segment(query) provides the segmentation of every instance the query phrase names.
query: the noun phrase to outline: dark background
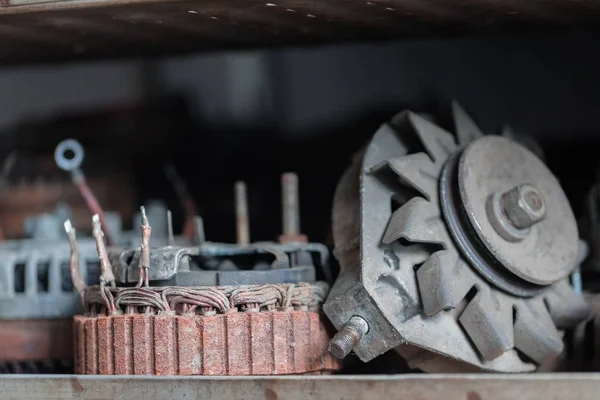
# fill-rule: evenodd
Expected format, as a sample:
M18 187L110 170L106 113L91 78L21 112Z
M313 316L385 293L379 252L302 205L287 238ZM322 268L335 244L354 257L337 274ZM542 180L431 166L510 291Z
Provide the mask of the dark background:
M162 170L164 162L172 161L187 184L204 219L208 241L234 241L233 182L239 179L247 181L252 240L274 240L281 231L279 174L295 170L300 177L302 229L313 241L329 241L331 202L336 183L353 155L386 119L405 108L432 113L449 129L449 103L456 98L487 133L497 132L508 122L515 131L535 136L545 149L548 163L563 184L578 216L582 211L582 197L594 180L599 161L600 59L600 34L574 31L348 45L198 55L148 60L130 60L0 68L0 153L3 158L16 148L23 159L51 156L57 141L70 136L81 140L87 151L83 168L90 177L110 172L134 172L134 185L138 204L149 198L164 198L175 213L176 228L182 227L183 211ZM9 177L13 182L40 179L66 179L65 174L46 162L43 168L21 168Z

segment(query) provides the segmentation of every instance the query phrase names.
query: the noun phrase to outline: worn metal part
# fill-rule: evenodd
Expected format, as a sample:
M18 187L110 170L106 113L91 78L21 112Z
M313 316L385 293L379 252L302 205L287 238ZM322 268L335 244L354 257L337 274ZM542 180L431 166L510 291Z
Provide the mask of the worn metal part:
M96 315L103 306L107 310L115 309L121 312L128 312L127 306L151 307L157 312L181 312L181 306L195 306L212 308L214 312L224 314L248 308L250 304L253 308L270 310L279 309L287 310L294 306L300 309L317 309L324 300L328 290L328 285L322 282L311 284L307 283L295 284L247 285L212 287L146 287L142 288L130 287L105 287L95 286L87 289L85 295L86 313ZM193 313L195 308L183 307L183 313L189 312Z
M367 322L361 317L353 316L331 340L328 347L328 351L337 359L342 359L346 357L360 341L364 335L368 332L369 327Z
M84 159L85 152L82 145L77 141L73 139L65 139L56 146L54 157L57 165L62 169L66 171L73 171L79 169Z
M456 172L460 153L457 153L449 158L442 170L439 184L440 188L440 204L446 224L451 232L456 246L467 260L479 273L496 286L509 293L519 296L532 296L540 292L541 287L517 278L496 262L486 249L481 241L470 235L468 230L463 228L470 224L460 201L457 180L458 176ZM491 218L489 223L493 225L495 220Z
M299 199L298 186L298 176L294 173L286 173L282 175L282 211L283 231L283 235L287 235L296 236L300 231Z
M149 286L149 279L150 257L150 239L152 230L145 212L145 209L142 205L141 210L141 235L142 237L140 250L139 267L140 274L138 283L136 287Z
M53 213L45 213L32 217L28 217L25 221L25 233L28 238L47 240L62 240L64 236L64 232L62 228L64 221L72 218L70 207L64 203L59 203Z
M295 242L307 242L307 236L300 233L300 206L299 199L298 176L294 173L284 173L281 178L282 198L282 211L283 231L279 239L280 243Z
M283 222L283 232L279 238L280 243L300 242L305 243L309 240L306 236L300 233L300 198L298 190L298 175L292 172L287 172L281 176L281 219Z
M94 234L103 272L100 285L85 288L83 296L86 315L75 317L75 372L89 374L194 375L246 375L319 373L338 369L341 365L326 352L329 337L319 311L330 287L325 282L285 284L291 271L300 270L310 282L315 280L315 267L296 268L294 264L301 254L287 254L279 248L306 245L299 243L283 245L273 244L231 245L234 254L250 255L261 250L274 255L276 259L271 267L242 271L228 270L238 268L228 259L211 267L224 275L215 275L215 271L200 271L197 264L190 262L193 253L196 258L201 256L200 250L215 245L203 241L196 249L168 246L157 251L150 249L151 227L142 206L141 211L141 247L134 253L115 252L112 258L117 266L117 279L124 274L125 281L131 278L128 269L136 259L137 285L133 287L116 287L113 280L105 279L108 271L112 278L112 265L104 247L98 218L94 217ZM268 269L283 266L284 275L274 275ZM246 281L258 278L259 285L248 285ZM170 279L157 280L163 286L152 286L157 277ZM276 276L283 278L274 284L268 283ZM228 276L234 285L223 285ZM199 279L204 286L194 286ZM217 280L207 283L211 276Z
M43 399L52 398L96 398L157 400L167 398L175 400L194 398L208 398L219 400L238 398L249 400L279 399L294 400L358 400L363 399L386 400L402 396L413 399L444 400L537 400L545 398L595 400L600 389L600 374L544 374L428 374L297 376L263 377L216 377L102 376L76 375L66 376L0 376L0 390L16 398Z
M74 184L79 190L83 199L84 199L93 215L98 215L100 221L106 233L107 240L110 245L114 245L117 243L115 238L108 229L109 229L104 212L92 190L89 186L83 172L80 168L84 158L84 150L82 145L77 141L73 139L66 139L59 143L55 150L55 161L58 166L65 171L70 172Z
M92 219L93 223L93 236L96 243L96 247L100 264L101 271L100 280L100 285L110 284L114 285L115 280L111 265L108 256L106 248L104 241L104 234L100 224L100 220L98 214L95 214Z
M503 207L501 207L511 223L516 227L520 229L526 229L543 220L546 214L545 200L542 194L533 185L523 184L515 187L501 195Z
M68 318L82 311L81 304L81 299L71 280L70 267L70 246L66 239L57 242L53 241L46 242L37 240L6 241L0 244L0 320L21 319L35 319ZM80 238L78 242L80 255L78 265L82 278L82 283L94 284L98 283L100 269L94 240L90 238Z
M154 287L124 288L90 287L85 293L86 316L75 316L75 369L77 373L88 374L196 375L262 375L293 374L335 370L341 366L327 352L328 334L319 310L329 287L323 283L314 284L211 287Z
M541 374L517 376L510 375L472 374L457 375L443 374L438 375L409 374L405 375L353 375L301 377L294 376L278 377L259 377L210 379L199 377L93 377L89 376L61 377L57 376L51 377L36 376L5 377L0 380L0 388L21 397L25 397L29 393L45 393L62 398L69 396L112 397L119 399L159 399L168 394L172 399L183 399L196 396L220 399L242 397L249 400L265 399L267 392L271 398L284 398L292 400L309 399L388 399L402 393L411 398L438 400L490 399L497 400L509 400L516 397L524 400L537 399L541 397L576 398L584 400L594 399L595 393L600 385L600 377L596 374Z
M532 153L519 144L498 136L485 136L469 144L461 154L458 169L458 183L461 203L473 229L486 248L503 266L519 277L534 284L547 285L566 277L575 267L578 248L578 236L576 220L566 197L558 181L543 163ZM489 220L486 208L488 199L496 193L502 193L503 207L507 216L518 229L530 229L526 239L516 242L510 242L499 236ZM536 212L528 206L528 212L518 205L526 203L519 198L523 195L543 198ZM540 220L533 225L533 218ZM537 190L530 185L535 183ZM509 200L514 196L514 201Z
M327 353L328 334L319 313L306 311L262 311L258 312L237 312L212 316L166 315L124 315L112 317L75 316L75 341L76 345L75 372L82 374L165 375L266 375L299 374L338 370L341 364Z
M506 208L503 203L503 193L494 193L488 200L486 207L487 215L489 222L500 236L505 240L512 242L516 242L524 240L530 232L530 230L526 228L518 228L510 219L507 215Z
M429 371L466 371L476 369L511 372L530 371L556 357L564 349L559 330L583 320L589 312L584 300L573 291L566 278L575 266L578 244L577 230L572 212L557 181L533 154L506 138L485 136L457 104L453 107L458 145L452 135L428 120L410 112L401 113L380 128L362 156L356 159L339 182L334 201L333 229L336 254L342 269L324 307L325 313L339 330L355 315L368 322L369 330L353 349L361 360L368 361L394 347L414 367ZM503 238L489 221L486 206L491 196L525 184L535 184L543 195L546 208L546 217L531 227L528 235L522 241L509 241Z
M239 181L235 183L235 202L236 224L236 232L237 244L241 246L247 246L250 242L249 226L248 205L245 182Z
M322 271L325 279L330 283L332 278L328 263L329 252L326 246L318 243L307 243L307 237L299 233L300 225L298 190L298 178L293 172L282 175L283 234L279 238L279 243L269 242L250 243L249 221L246 186L241 180L234 185L237 244L230 244L207 242L201 217L196 218L196 235L197 246L184 246L170 245L167 238L167 247L153 247L147 256L148 275L145 279L151 281L156 285L209 286L243 284L315 282L316 278L315 267ZM109 249L109 257L114 267L117 281L125 284L141 281L140 266L146 263L140 261L141 250L115 248Z
M175 284L184 286L241 284L311 282L315 281L315 267L322 269L328 279L331 275L329 269L329 251L325 245L317 243L302 243L296 242L283 244L268 242L253 243L247 246L209 242L205 242L200 245L187 247L171 246L152 248L149 255L149 280L156 285L170 285ZM108 248L109 257L115 272L116 280L121 283L137 283L140 275L140 249L130 249ZM236 265L236 258L263 258L268 255L266 264L257 262L249 269L243 269Z
M76 230L72 226L70 220L66 220L64 224L65 231L66 231L69 243L70 249L70 256L69 269L71 276L73 284L78 293L82 296L87 286L82 276L80 268L80 252L78 243L76 239Z

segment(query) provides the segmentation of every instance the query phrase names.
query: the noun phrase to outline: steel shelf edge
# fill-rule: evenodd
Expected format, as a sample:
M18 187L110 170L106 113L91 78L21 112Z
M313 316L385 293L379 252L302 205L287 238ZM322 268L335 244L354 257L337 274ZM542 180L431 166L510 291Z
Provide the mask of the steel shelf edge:
M10 375L0 376L0 397L23 398L100 398L129 399L196 398L227 399L237 398L269 400L286 399L387 399L391 398L485 400L496 399L524 400L545 398L570 399L596 399L600 388L600 373L550 374L545 373L524 375L501 374L430 374L374 375L299 376L271 377L208 377L108 376L62 375Z

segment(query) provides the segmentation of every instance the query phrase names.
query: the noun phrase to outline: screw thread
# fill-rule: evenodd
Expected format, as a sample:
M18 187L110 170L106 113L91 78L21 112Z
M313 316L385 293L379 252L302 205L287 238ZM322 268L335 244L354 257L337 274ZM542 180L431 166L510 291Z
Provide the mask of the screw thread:
M330 341L328 350L336 359L343 359L349 354L360 341L364 335L368 330L368 324L362 317L354 316L344 326Z

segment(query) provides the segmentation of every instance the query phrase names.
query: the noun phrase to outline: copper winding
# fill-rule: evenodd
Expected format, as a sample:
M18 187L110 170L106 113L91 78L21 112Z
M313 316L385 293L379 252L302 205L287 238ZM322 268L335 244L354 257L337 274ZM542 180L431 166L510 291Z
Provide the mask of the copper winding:
M109 260L108 256L104 242L104 233L101 227L100 219L98 214L93 215L93 236L95 240L100 264L101 268L101 285L109 284L114 287L115 285L115 279L111 264Z
M81 274L80 269L80 255L79 248L78 244L76 240L76 230L68 219L64 224L65 229L67 234L70 247L71 254L70 259L70 272L74 287L82 297L87 286L84 281Z
M145 207L141 206L141 216L142 220L141 229L141 237L140 262L140 276L139 281L136 287L149 286L149 276L148 271L150 263L150 246L151 228L148 221L145 210Z
M261 312L276 309L304 309L317 310L324 300L328 289L328 285L322 282L317 283L248 285L217 287L134 287L129 288L119 287L106 287L94 286L86 289L84 299L87 314L104 307L109 313L135 313L141 309L146 313L153 313L174 312L181 315L196 312L200 313L213 312L223 314L240 310L256 309Z

